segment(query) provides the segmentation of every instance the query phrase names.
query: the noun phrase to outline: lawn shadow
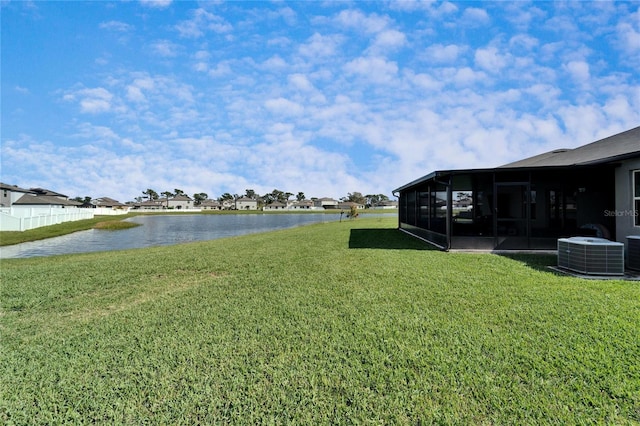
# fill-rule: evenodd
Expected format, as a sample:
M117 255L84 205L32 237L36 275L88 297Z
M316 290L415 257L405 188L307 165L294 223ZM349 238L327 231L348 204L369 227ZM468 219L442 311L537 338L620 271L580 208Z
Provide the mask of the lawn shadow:
M436 250L436 248L428 244L410 236L396 229L379 229L373 228L371 229L352 229L350 233L349 244L349 249L396 249L419 250Z
M513 260L524 264L532 269L543 272L550 273L557 275L562 275L561 273L550 268L557 266L557 255L546 253L535 254L529 253L520 253L506 254L502 253L500 255Z

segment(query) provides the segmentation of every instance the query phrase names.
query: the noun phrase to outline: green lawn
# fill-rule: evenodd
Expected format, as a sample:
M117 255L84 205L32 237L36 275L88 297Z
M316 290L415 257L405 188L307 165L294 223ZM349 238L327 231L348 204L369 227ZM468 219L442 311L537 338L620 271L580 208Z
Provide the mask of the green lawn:
M553 256L506 256L439 252L395 230L396 218L360 218L355 220L314 225L282 231L168 247L32 259L2 260L0 266L0 424L114 423L119 424L571 424L640 424L640 286L637 282L584 280L555 274L545 267L556 262Z

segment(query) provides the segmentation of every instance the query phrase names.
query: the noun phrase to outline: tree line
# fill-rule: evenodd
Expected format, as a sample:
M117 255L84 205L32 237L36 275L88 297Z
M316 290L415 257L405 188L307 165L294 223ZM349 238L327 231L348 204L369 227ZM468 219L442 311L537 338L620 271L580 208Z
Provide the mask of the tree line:
M291 200L295 195L295 201L303 201L307 200L306 196L303 191L296 194L276 189L261 196L252 189L246 189L244 195L225 193L216 198L218 202L222 203L226 201L234 201L240 198L248 198L256 201L262 205L268 205L275 202L286 203ZM389 197L383 194L372 194L364 195L359 192L352 192L339 199L339 201L346 202L352 202L363 205L366 207L374 207L385 201L389 201ZM139 203L147 200L154 201L163 199L167 200L181 195L188 196L183 190L176 188L172 191L167 190L160 193L153 189L149 188L142 192L141 196L136 197L134 202L128 202L125 204ZM197 206L209 199L209 194L202 192L193 194L190 198L194 201L194 206ZM92 197L75 197L74 200L85 204L91 204ZM318 199L317 197L312 197L308 200L314 201Z
M275 189L267 194L259 195L254 189L246 189L244 195L225 193L215 199L220 202L229 201L234 201L240 198L248 198L256 201L260 204L267 205L277 202L285 203L291 200L295 196L295 201L302 201L307 200L306 195L302 192L295 193ZM352 202L370 207L375 207L384 201L388 201L389 197L383 194L374 194L364 195L359 192L348 193L345 197L338 199L343 202ZM167 199L180 195L186 195L181 189L174 189L174 192L166 191L160 193L150 188L142 192L143 195L136 198L137 203L146 200L158 200L162 198ZM207 193L202 192L193 194L194 205L197 206L209 198ZM318 197L313 197L309 200L314 201Z

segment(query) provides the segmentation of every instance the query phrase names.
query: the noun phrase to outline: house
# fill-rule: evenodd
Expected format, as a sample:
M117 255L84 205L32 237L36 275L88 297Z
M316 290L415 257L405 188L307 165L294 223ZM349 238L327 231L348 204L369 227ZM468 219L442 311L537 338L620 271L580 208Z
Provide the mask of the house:
M293 201L289 207L292 210L311 210L315 208L313 201L309 200L303 200L299 201Z
M0 184L0 192L2 203L0 210L0 231L22 231L69 221L88 219L95 217L92 209L79 209L82 203L71 200L65 195L52 191L39 188L33 188L28 190L15 186Z
M338 204L337 208L343 210L349 210L353 207L354 207L358 210L362 210L366 207L362 204L361 204L353 202L342 202Z
M640 235L640 126L630 130L572 149L559 149L491 169L443 170L435 171L393 191L399 198L399 229L443 249L490 249L494 250L529 249L556 249L558 238L572 236L598 236L625 243L629 235Z
M12 206L15 207L43 207L50 208L48 207L67 208L76 208L82 205L80 202L51 195L45 195L25 194L14 202Z
M397 209L398 207L398 202L396 201L387 200L379 202L375 207L374 205L373 209L383 209L381 210Z
M129 212L131 206L120 202L114 199L107 197L102 197L100 198L94 199L89 202L82 205L82 207L95 209L94 210L95 215L116 215L125 214Z
M280 202L276 201L271 203L264 206L262 210L285 210L288 208L287 204Z
M8 185L0 182L0 207L11 207L14 203L16 201L26 194L36 194L32 190L21 188L15 185Z
M198 206L203 210L222 210L223 206L219 201L215 200L208 199L204 201Z
M55 197L66 200L69 198L65 195L54 191L42 188L31 188L30 190L38 196L46 196Z
M340 203L336 200L331 198L325 197L317 199L314 199L314 206L317 207L325 209L338 209L338 204Z
M235 209L238 210L257 210L258 208L258 201L247 197L242 197L235 200Z
M157 200L148 200L134 204L134 209L139 210L161 210L165 208L165 201L163 200L159 200L155 199Z
M108 197L102 197L92 200L91 199L91 203L95 208L112 209L116 210L123 209L128 210L130 206Z
M167 208L172 209L185 210L193 208L193 200L188 196L183 194L179 194L167 200L166 199L167 204Z

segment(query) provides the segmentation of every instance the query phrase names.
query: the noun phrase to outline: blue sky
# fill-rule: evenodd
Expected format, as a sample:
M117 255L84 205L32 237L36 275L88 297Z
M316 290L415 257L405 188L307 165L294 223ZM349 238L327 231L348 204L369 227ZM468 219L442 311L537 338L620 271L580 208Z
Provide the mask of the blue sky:
M0 181L24 187L43 187L74 196L109 197L129 202L149 187L159 192L181 189L190 195L205 191L212 199L226 192L244 195L246 188L264 194L276 189L313 197L342 197L351 192L392 195L391 190L434 170L491 167L557 148L572 148L640 125L640 2L433 2L429 1L363 2L196 2L169 1L1 2L2 139Z

